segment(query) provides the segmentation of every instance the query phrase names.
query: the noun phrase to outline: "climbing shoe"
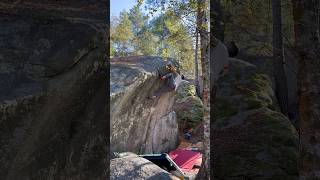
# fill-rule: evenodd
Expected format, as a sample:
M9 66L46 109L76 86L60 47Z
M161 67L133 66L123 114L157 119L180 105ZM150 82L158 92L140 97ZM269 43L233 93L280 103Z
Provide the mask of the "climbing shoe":
M149 96L146 98L154 100L154 98L155 100L157 96Z

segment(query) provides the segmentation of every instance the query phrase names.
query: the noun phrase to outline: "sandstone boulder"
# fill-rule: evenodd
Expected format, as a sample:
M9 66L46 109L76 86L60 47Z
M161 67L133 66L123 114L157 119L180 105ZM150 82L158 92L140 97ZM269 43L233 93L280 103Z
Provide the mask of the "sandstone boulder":
M186 127L194 127L202 122L204 109L203 108L203 104L200 98L196 96L195 87L194 85L187 81L182 81L179 86L177 90L177 93L175 97L174 110L176 112L178 121L181 126Z
M42 1L36 0L27 0L14 3L6 1L0 3L0 87L0 179L102 179L107 177L106 169L108 169L107 148L107 131L108 123L107 119L106 78L105 73L106 47L107 35L105 31L106 4L102 1L87 1L83 0L66 2L46 0Z
M212 75L214 80L215 81L219 79L219 75L221 71L223 71L224 66L227 66L229 63L229 56L227 48L223 43L219 41L218 43L213 49L211 53L213 61L213 62L210 63L211 68L210 69L214 70L213 71Z
M137 57L115 58L111 60L110 77L111 118L111 151L116 152L130 151L136 153L154 153L167 152L176 148L178 143L178 125L176 119L176 114L173 110L174 96L174 92L162 92L160 97L153 100L149 98L158 90L165 86L164 82L159 79L159 70L165 68L165 62L160 57L142 56Z
M153 163L146 159L140 157L131 153L126 156L120 157L122 158L117 158L111 159L110 164L110 179L113 180L126 180L130 179L139 180L144 180L148 179L153 180L168 180L175 179L169 173Z
M230 70L228 74L220 78L217 84L217 93L215 112L212 135L214 137L212 149L214 154L213 159L215 167L214 175L216 179L298 179L299 176L297 167L298 155L298 135L296 130L287 117L278 112L279 109L274 101L274 96L270 78L266 75L259 72L255 66L246 62L235 59L230 59Z

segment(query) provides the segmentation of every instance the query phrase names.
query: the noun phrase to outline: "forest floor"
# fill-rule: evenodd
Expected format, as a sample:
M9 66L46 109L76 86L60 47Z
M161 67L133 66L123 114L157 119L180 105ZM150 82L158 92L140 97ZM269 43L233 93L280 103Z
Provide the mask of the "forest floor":
M179 143L178 149L198 149L195 151L199 151L201 152L203 148L203 125L202 123L195 127L191 133L191 137L189 141L184 138L184 134L183 129L180 129L179 132L179 139L180 145ZM200 159L196 164L199 166L194 168L187 174L198 174L202 161L202 159Z
M198 148L200 150L202 149L203 135L203 125L202 123L193 128L191 132L190 131L191 136L190 140L188 140L184 138L184 134L183 129L179 129L179 140L180 144L179 144L178 148Z

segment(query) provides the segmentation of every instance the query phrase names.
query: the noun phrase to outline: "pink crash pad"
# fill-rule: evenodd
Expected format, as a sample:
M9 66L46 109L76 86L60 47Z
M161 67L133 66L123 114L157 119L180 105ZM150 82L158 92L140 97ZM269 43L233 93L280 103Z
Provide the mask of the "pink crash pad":
M195 164L199 164L199 161L201 161L202 157L201 153L189 150L181 149L176 149L178 150L171 151L169 154L170 158L179 166L182 171L187 171L185 172L191 171L193 167Z

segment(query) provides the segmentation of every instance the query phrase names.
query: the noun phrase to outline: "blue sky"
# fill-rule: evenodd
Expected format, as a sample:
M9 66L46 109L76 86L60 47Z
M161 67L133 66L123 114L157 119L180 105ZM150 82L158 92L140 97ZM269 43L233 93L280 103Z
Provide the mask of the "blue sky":
M124 10L124 9L128 11L130 9L137 3L137 0L111 0L110 3L110 17L115 16L119 16L119 13Z

